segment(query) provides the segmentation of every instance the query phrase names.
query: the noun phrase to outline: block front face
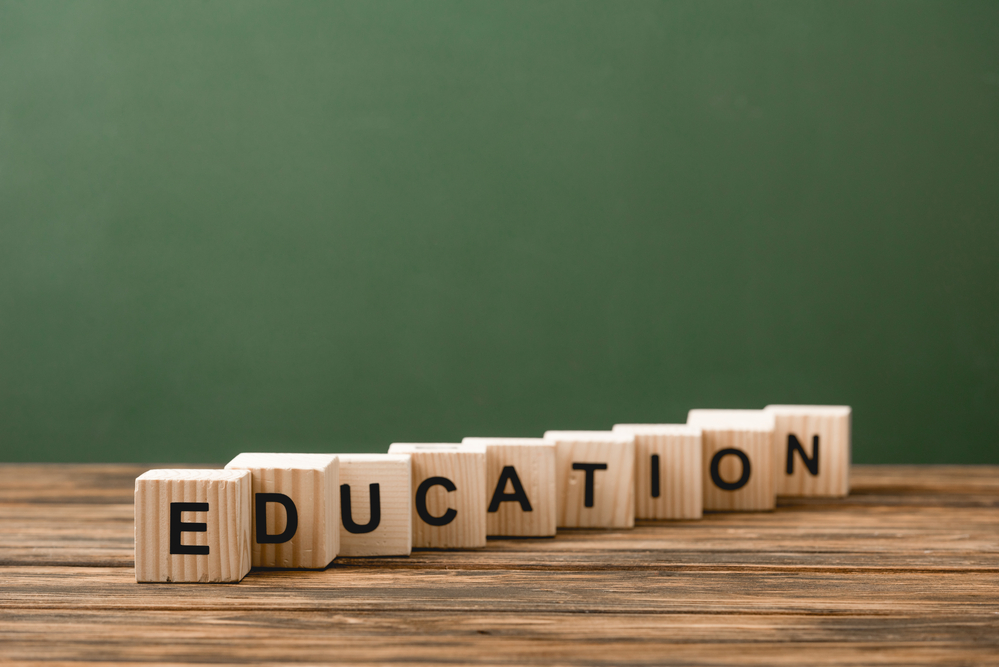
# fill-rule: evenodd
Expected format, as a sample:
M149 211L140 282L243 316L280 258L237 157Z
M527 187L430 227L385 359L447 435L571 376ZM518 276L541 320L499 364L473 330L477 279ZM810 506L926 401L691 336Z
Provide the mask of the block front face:
M851 455L851 408L846 406L815 406L773 405L765 409L775 416L775 474L777 482L777 495L784 496L842 497L849 494L849 470Z
M635 507L636 519L666 520L694 520L702 518L703 498L702 471L702 432L700 428L683 425L645 425L623 424L614 426L614 432L632 433L635 437Z
M179 470L152 470L137 478L135 486L135 573L137 582L238 582L249 572L251 565L250 474L245 471L183 469Z
M339 469L337 456L321 454L295 454L245 453L238 456L225 467L232 470L247 470L251 473L252 487L251 507L252 515L252 563L254 567L301 568L324 569L337 555L339 544Z
M486 473L485 497L487 505L486 528L488 536L550 537L556 534L557 504L557 493L555 467L555 443L538 438L465 438L462 445L480 445L486 447Z
M772 511L776 504L776 489L773 467L774 418L764 411L736 410L691 410L688 416L688 425L700 427L703 431L702 483L704 491L704 511Z
M340 469L340 556L354 557L377 556L407 556L411 553L412 539L412 488L410 456L397 454L338 454Z
M556 442L556 472L558 501L557 524L559 528L629 528L634 526L634 484L635 440L633 435L625 433L572 431L550 431L545 433L545 439Z
M486 543L486 508L485 495L486 455L484 446L445 444L397 443L390 446L389 454L407 454L411 456L412 503L412 547L452 549L483 547Z

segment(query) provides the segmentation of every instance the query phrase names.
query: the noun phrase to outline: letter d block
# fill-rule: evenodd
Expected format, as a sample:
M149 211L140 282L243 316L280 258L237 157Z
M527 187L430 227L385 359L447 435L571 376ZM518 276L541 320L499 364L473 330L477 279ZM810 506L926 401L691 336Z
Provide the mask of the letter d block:
M339 469L337 456L321 454L244 453L239 455L225 467L231 470L248 470L252 476L252 562L254 567L297 568L323 569L337 556L339 544Z
M634 487L635 435L628 433L618 433L607 431L547 431L544 438L556 442L556 470L558 502L558 516L557 523L559 528L630 528L634 526Z
M776 504L776 487L773 472L773 446L775 427L773 415L762 410L690 410L687 425L703 428L703 467L704 511L772 511Z
M634 434L636 455L635 466L635 497L636 519L667 520L694 520L702 518L703 499L702 478L702 432L700 428L673 424L620 424L613 427L614 432Z
M483 547L486 543L486 506L485 497L486 455L484 447L453 444L423 444L397 443L390 446L389 454L407 454L411 455L413 502L412 527L412 547L419 548L457 549Z
M391 556L409 556L412 545L412 517L411 468L410 456L395 454L338 454L340 469L340 556L356 557Z
M778 496L844 497L849 494L849 470L851 455L851 407L843 406L771 405L765 410L774 415L776 424L775 447L775 461Z
M135 480L135 573L137 582L238 582L249 572L251 565L250 495L251 481L247 471L223 470L168 469L147 471Z
M486 448L486 497L487 509L486 528L488 536L549 537L556 535L557 503L557 491L555 471L555 443L537 438L463 438L463 445L480 445Z

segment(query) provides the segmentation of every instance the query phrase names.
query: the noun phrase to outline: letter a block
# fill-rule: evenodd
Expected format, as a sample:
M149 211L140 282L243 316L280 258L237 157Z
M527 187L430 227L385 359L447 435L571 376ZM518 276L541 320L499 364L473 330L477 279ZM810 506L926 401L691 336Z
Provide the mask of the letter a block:
M247 471L223 470L168 469L148 471L137 478L135 485L135 573L137 582L238 582L249 572L251 565L250 491L252 483Z
M613 431L634 434L636 455L635 466L635 505L636 519L667 520L694 520L702 518L703 497L702 476L702 432L700 428L685 425L667 424L622 424L614 426Z
M555 467L555 443L537 438L463 438L463 445L484 445L486 452L486 484L485 491L487 507L486 529L489 536L550 537L556 534L557 498Z
M254 567L297 568L323 569L337 556L339 544L339 502L338 461L336 456L323 454L244 453L239 455L225 467L231 470L248 470L252 476L252 510L253 514L252 561Z
M776 424L775 447L775 461L778 496L844 497L849 494L849 470L851 455L851 407L843 406L771 405L765 410L774 415Z
M393 556L407 556L411 553L412 531L411 461L409 455L393 454L339 454L340 498L340 556L354 557Z
M412 547L420 548L457 549L483 547L486 543L486 508L485 495L486 457L485 448L481 446L453 444L423 444L398 443L390 445L389 454L407 454L411 455L413 500L412 529Z
M773 415L762 410L691 410L688 415L688 425L703 428L703 469L704 511L772 511L776 504L776 489L773 471L773 446L775 427Z
M557 523L559 528L630 528L634 526L634 484L635 438L634 434L605 431L547 431L544 438L556 442L556 471L558 502L558 514Z

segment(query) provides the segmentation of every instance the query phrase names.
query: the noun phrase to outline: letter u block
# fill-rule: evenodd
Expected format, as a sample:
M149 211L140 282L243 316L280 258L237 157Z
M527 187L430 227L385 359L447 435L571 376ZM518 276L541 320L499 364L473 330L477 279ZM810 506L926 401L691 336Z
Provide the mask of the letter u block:
M412 548L458 549L483 547L486 543L486 506L485 499L486 453L484 447L472 445L398 443L390 445L389 454L407 454L411 456L413 501L412 528Z
M321 454L242 453L225 466L229 470L248 470L252 475L252 563L254 567L323 569L336 557L339 545L339 471L337 456Z
M556 535L557 505L557 491L555 469L555 443L540 438L473 438L465 437L461 444L484 446L486 451L486 485L485 490L487 506L486 529L488 536L549 537Z
M558 505L558 528L630 528L634 526L634 486L635 438L634 434L606 431L547 431L544 438L556 442L556 466Z
M690 410L687 425L703 428L703 469L704 511L772 511L776 504L776 489L773 471L773 447L775 424L773 415L763 410Z
M398 454L339 454L340 490L340 557L409 556L412 546L411 456Z
M250 493L251 485L250 475L247 471L226 470L166 469L149 471L137 477L135 485L135 574L137 582L238 582L249 572L251 565Z
M778 496L844 497L849 494L849 472L851 457L851 407L845 406L771 405L764 409L775 416L775 470Z
M614 432L629 433L635 435L635 507L636 519L659 520L694 520L702 518L703 498L702 475L702 429L688 425L666 424L620 424L613 427Z

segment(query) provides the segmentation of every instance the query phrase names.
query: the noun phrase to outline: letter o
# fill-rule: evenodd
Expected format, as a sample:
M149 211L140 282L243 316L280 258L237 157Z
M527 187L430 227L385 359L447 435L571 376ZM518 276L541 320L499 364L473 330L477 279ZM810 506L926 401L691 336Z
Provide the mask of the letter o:
M741 450L733 448L726 448L715 453L710 464L710 473L713 483L718 487L724 490L731 491L738 490L747 484L750 478L751 470L751 464L747 455ZM742 461L742 473L739 479L734 482L727 482L721 478L719 471L720 462L726 455L735 455Z

